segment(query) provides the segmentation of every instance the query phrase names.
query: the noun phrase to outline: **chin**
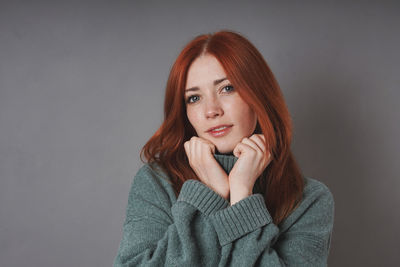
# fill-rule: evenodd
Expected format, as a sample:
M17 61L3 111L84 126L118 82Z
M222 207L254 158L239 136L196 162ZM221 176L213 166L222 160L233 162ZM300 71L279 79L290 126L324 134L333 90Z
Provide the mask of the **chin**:
M216 146L216 148L217 152L215 153L224 154L233 154L233 148L225 147L220 147Z

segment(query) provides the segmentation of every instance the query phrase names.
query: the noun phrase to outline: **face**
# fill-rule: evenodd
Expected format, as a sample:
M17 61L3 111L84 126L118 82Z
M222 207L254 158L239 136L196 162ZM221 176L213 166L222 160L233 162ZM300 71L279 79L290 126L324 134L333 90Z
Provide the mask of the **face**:
M232 86L225 73L222 66L214 56L206 54L197 58L191 65L189 69L186 83L185 98L187 116L191 124L197 133L198 137L206 139L213 143L219 153L231 153L235 147L244 137L248 137L252 135L256 127L257 121L257 117L255 113L249 106L240 96L236 89Z

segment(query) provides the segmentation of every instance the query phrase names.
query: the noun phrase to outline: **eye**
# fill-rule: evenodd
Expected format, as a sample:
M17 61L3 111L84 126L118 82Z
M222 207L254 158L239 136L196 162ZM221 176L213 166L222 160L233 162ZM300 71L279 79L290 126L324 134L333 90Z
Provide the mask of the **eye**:
M234 87L232 85L229 85L225 86L221 89L224 90L227 92L231 92L234 91Z
M198 101L199 97L198 95L191 95L193 96L189 96L186 101L188 103L193 103L197 101Z

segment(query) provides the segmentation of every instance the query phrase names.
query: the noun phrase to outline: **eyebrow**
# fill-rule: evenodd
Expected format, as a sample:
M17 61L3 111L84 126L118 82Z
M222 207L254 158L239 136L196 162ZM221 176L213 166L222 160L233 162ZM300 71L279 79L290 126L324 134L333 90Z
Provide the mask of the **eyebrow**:
M226 77L220 79L214 80L213 84L216 85L227 79ZM198 91L199 89L199 87L193 87L191 88L185 89L185 92L194 91Z

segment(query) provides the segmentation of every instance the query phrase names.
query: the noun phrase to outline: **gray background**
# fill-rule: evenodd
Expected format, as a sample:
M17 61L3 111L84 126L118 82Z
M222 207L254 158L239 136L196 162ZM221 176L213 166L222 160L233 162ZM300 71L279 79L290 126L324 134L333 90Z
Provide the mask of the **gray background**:
M130 185L134 175L140 166L139 150L161 124L164 90L170 67L183 46L196 35L226 28L240 32L250 39L262 53L279 81L293 119L294 133L292 149L305 175L323 181L331 190L336 202L335 220L329 266L395 266L399 261L400 190L399 171L400 131L399 84L400 10L397 2L345 1L300 1L293 3L278 1L217 1L213 2L97 1L0 1L0 266L111 266L122 236L122 228Z

